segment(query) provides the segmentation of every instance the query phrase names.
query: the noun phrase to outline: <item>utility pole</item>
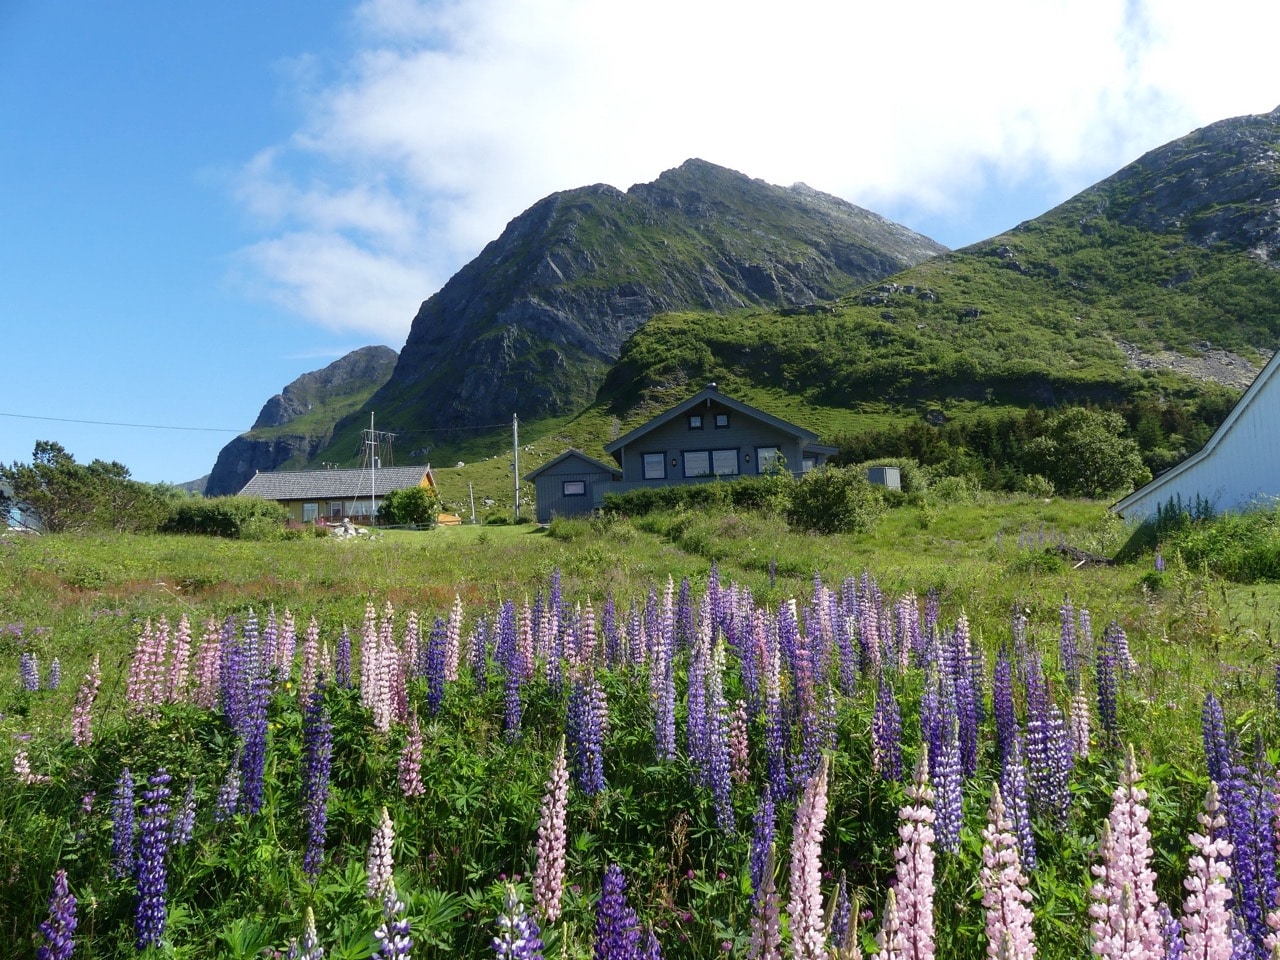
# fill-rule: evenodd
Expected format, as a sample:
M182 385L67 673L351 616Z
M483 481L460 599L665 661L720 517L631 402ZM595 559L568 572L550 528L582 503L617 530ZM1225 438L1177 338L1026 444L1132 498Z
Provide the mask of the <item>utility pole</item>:
M520 514L520 491L519 460L518 417L513 412L513 455L514 491L514 518L518 522Z
M370 470L370 526L374 525L376 518L376 471L380 467L381 453L381 445L384 441L389 445L395 434L385 431L375 431L374 426L374 412L370 413L370 427L362 432L364 437L364 459Z
M471 523L474 525L476 521L475 512L473 483L469 481L468 484L470 503L470 515Z

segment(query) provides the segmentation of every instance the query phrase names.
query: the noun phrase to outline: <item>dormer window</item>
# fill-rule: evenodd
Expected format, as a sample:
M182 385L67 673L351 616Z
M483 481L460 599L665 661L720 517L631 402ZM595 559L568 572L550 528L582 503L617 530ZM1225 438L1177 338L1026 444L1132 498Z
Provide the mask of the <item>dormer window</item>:
M689 430L699 430L703 429L703 417L699 414L693 414L688 417Z
M714 414L714 423L715 429L725 429L729 428L729 414L726 412L722 412Z

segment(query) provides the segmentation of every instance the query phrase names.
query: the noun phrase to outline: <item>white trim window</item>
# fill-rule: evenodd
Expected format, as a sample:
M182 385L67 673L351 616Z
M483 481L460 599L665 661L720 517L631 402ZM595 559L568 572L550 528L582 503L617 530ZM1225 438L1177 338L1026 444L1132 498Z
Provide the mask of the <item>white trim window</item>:
M703 418L701 414L692 414L688 416L688 426L690 430L703 430Z
M567 497L574 496L585 496L586 492L586 485L584 480L565 480L562 484L562 495Z
M757 472L761 474L769 472L781 456L781 451L779 447L775 446L769 446L765 447L756 447L755 450Z
M689 478L707 476L711 474L710 452L702 449L697 451L684 451L683 456L683 476Z
M317 518L319 506L318 503L310 502L304 502L302 506L302 518L303 522L314 522Z
M719 412L714 415L714 429L728 429L730 425L729 414L726 412Z
M660 480L666 478L666 453L643 453L642 458L642 478L646 480Z
M739 450L731 449L684 451L683 456L683 474L685 478L692 478L710 476L735 476L740 473L739 462Z
M712 451L712 470L716 476L735 476L740 473L739 462L739 451L735 448L716 450Z

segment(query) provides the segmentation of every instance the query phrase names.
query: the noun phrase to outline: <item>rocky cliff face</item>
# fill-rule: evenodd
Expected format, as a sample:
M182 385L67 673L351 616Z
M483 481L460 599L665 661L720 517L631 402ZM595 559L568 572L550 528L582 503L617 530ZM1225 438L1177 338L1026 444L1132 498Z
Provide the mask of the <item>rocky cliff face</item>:
M500 236L421 307L392 377L371 402L388 428L459 428L507 421L515 410L526 419L570 412L589 402L627 337L656 313L688 309L722 312L747 307L800 306L833 298L940 253L946 248L874 214L803 185L780 188L697 159L624 192L604 184L553 194L513 220Z
M302 465L313 459L331 440L334 422L358 407L379 387L389 379L397 359L397 352L385 346L367 346L352 352L320 370L302 375L265 403L251 430L234 439L221 450L205 487L206 496L236 494L256 472L274 470L286 464Z

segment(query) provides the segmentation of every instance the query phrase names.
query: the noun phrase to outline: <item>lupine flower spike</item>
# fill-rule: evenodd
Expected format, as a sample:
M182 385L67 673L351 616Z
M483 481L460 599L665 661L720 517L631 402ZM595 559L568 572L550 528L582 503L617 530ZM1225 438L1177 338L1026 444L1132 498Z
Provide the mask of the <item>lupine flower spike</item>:
M539 926L534 917L528 914L513 885L506 884L504 906L496 921L497 933L491 943L496 957L512 960L543 960Z
M40 932L43 942L37 949L37 960L68 960L72 955L74 948L73 935L77 925L76 909L77 900L69 891L65 868L55 872L54 891L49 901L49 918L40 924Z
M1227 885L1231 873L1229 860L1234 848L1224 834L1225 819L1219 808L1218 785L1211 781L1206 797L1204 811L1197 815L1202 832L1192 833L1189 839L1196 852L1190 857L1188 875L1184 882L1188 895L1184 900L1181 924L1184 937L1183 960L1228 960L1232 955L1232 945L1230 933L1231 917L1227 902L1233 896ZM1264 944L1273 949L1280 941L1274 933Z
M553 763L542 802L538 828L537 861L533 878L533 897L536 908L547 923L553 923L560 917L566 858L566 824L568 789L568 776L564 741L562 738L556 758Z
M394 826L386 807L382 807L380 824L374 831L368 852L366 893L369 898L376 900L383 894L384 888L391 884L393 867L392 848L394 837Z
M1032 926L1033 915L1029 904L1031 896L1018 854L1018 844L1013 832L1013 826L1007 814L999 786L994 785L988 813L988 821L983 833L982 867L979 878L983 893L982 900L986 912L987 956L992 959L1029 960L1036 956L1035 935Z
M793 951L796 960L826 960L825 927L820 886L821 878L820 854L827 809L827 794L829 759L824 755L817 772L808 782L797 807L791 852L790 880L791 900L788 905Z

